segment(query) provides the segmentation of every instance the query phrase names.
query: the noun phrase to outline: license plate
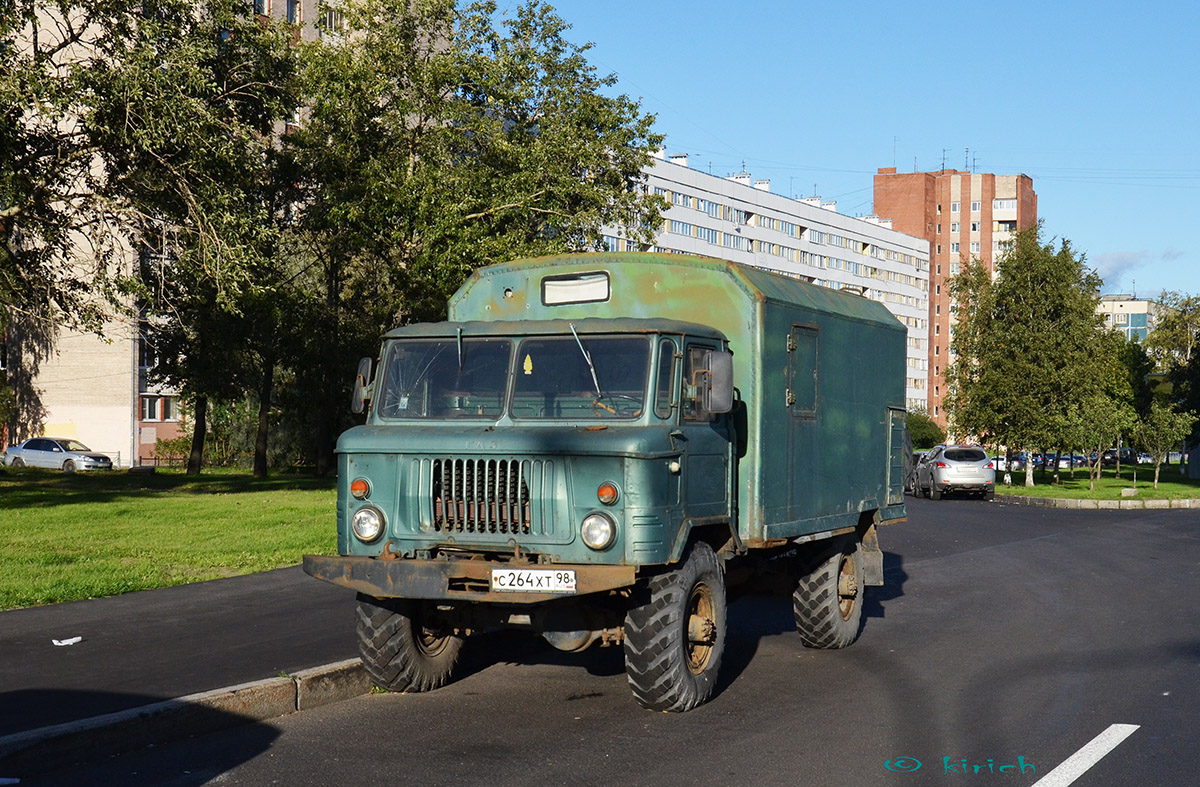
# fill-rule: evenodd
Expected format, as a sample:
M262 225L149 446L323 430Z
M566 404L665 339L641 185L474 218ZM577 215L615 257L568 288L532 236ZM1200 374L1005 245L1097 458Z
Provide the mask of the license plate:
M575 570L495 569L491 570L491 590L498 592L568 593L577 592Z

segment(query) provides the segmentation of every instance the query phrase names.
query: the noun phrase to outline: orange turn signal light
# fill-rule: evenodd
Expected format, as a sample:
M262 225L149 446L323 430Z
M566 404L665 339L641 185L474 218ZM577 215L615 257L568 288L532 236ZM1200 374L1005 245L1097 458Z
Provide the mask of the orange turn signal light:
M597 489L597 495L600 502L606 505L611 505L616 502L619 496L618 491L614 484L610 483L604 483Z
M365 479L355 479L350 485L350 492L353 497L360 500L366 498L369 493L369 485Z

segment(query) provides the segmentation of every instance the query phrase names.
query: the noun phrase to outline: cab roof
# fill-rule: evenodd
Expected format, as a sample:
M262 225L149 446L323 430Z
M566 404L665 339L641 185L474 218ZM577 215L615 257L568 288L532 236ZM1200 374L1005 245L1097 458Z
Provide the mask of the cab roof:
M727 337L719 330L697 323L666 319L612 318L584 318L573 320L512 320L418 323L393 329L384 335L384 339L413 338L456 337L461 327L463 337L497 336L570 335L572 326L581 335L614 334L687 335L726 341Z

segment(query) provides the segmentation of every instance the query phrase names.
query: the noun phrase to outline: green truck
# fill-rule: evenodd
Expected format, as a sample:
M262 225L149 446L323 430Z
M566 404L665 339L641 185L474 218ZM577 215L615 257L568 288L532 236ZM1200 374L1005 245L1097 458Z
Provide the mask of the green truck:
M451 678L465 639L474 632L507 627L529 628L563 651L579 651L595 644L623 646L628 680L637 702L650 710L687 711L711 697L726 641L727 594L735 589L784 586L792 595L796 625L805 646L843 648L858 637L865 586L884 583L878 526L904 520L906 330L883 306L864 297L735 263L679 255L598 253L522 260L477 270L449 301L449 322L409 325L387 333L378 359L361 361L351 406L368 418L338 439L338 556L306 555L303 569L314 577L357 590L357 636L362 661L377 685L396 692L433 690Z

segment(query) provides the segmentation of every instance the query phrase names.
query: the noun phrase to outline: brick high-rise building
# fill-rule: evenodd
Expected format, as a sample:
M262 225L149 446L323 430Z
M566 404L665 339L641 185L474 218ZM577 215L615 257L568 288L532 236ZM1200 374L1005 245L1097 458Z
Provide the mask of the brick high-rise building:
M890 219L895 230L928 240L930 257L928 369L928 413L942 426L947 425L943 402L946 393L945 368L950 359L950 343L953 327L948 282L958 271L964 260L978 259L994 275L995 261L1010 244L1015 233L1037 223L1037 198L1031 178L1023 174L1011 175L982 174L953 170L932 172L898 173L894 167L879 168L874 178L874 213L882 218Z

